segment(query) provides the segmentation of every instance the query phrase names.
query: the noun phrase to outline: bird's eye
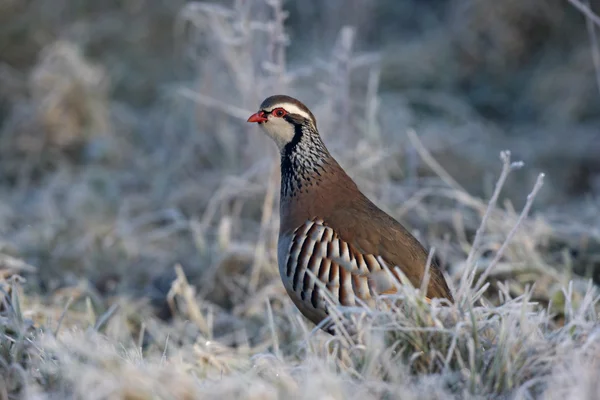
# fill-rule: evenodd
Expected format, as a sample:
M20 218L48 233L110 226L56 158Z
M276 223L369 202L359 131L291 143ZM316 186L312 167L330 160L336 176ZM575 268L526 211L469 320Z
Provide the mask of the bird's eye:
M283 117L286 113L285 109L279 108L273 111L273 112L276 117Z

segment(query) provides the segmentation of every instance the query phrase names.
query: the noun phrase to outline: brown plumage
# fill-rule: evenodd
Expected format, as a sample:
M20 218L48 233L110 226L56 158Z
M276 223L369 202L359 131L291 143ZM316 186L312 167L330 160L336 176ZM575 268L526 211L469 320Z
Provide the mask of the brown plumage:
M372 203L358 188L327 150L318 133L314 116L301 102L288 96L279 95L267 98L260 106L260 110L249 118L248 122L257 122L279 146L281 157L281 194L278 257L279 270L286 290L295 304L304 315L318 325L327 315L323 286L343 305L356 305L359 300L371 306L376 295L396 293L397 282L393 282L387 268L399 267L415 287L419 287L423 278L428 254L421 244L399 223ZM440 269L434 263L430 268L430 277L426 296L454 300ZM320 280L324 285L318 285L314 279Z

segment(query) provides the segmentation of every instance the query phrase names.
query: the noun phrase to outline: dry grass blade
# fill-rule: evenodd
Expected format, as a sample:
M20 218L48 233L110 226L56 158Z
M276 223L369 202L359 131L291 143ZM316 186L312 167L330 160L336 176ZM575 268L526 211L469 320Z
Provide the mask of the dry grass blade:
M193 321L205 337L210 338L211 336L211 328L201 311L198 305L198 300L195 295L196 291L195 288L190 285L181 266L182 265L176 265L175 270L177 278L173 281L167 297L170 308L174 314L177 313L177 307L175 304L175 299L178 295L182 300L187 308L187 312L191 321Z

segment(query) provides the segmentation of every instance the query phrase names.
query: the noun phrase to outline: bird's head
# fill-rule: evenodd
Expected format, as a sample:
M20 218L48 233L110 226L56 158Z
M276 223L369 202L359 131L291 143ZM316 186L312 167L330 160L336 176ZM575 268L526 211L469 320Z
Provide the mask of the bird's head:
M276 95L266 98L259 107L259 111L249 117L247 121L250 122L258 123L261 127L276 143L281 150L289 143L293 141L295 136L300 135L307 129L316 134L316 122L315 118L309 109L301 102L289 96L283 95Z

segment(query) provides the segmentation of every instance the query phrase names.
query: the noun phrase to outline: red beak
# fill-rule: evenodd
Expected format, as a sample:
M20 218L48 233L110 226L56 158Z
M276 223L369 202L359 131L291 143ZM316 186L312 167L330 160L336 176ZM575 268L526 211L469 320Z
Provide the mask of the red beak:
M252 115L248 118L247 122L252 122L259 123L268 121L268 119L263 111L260 111Z

